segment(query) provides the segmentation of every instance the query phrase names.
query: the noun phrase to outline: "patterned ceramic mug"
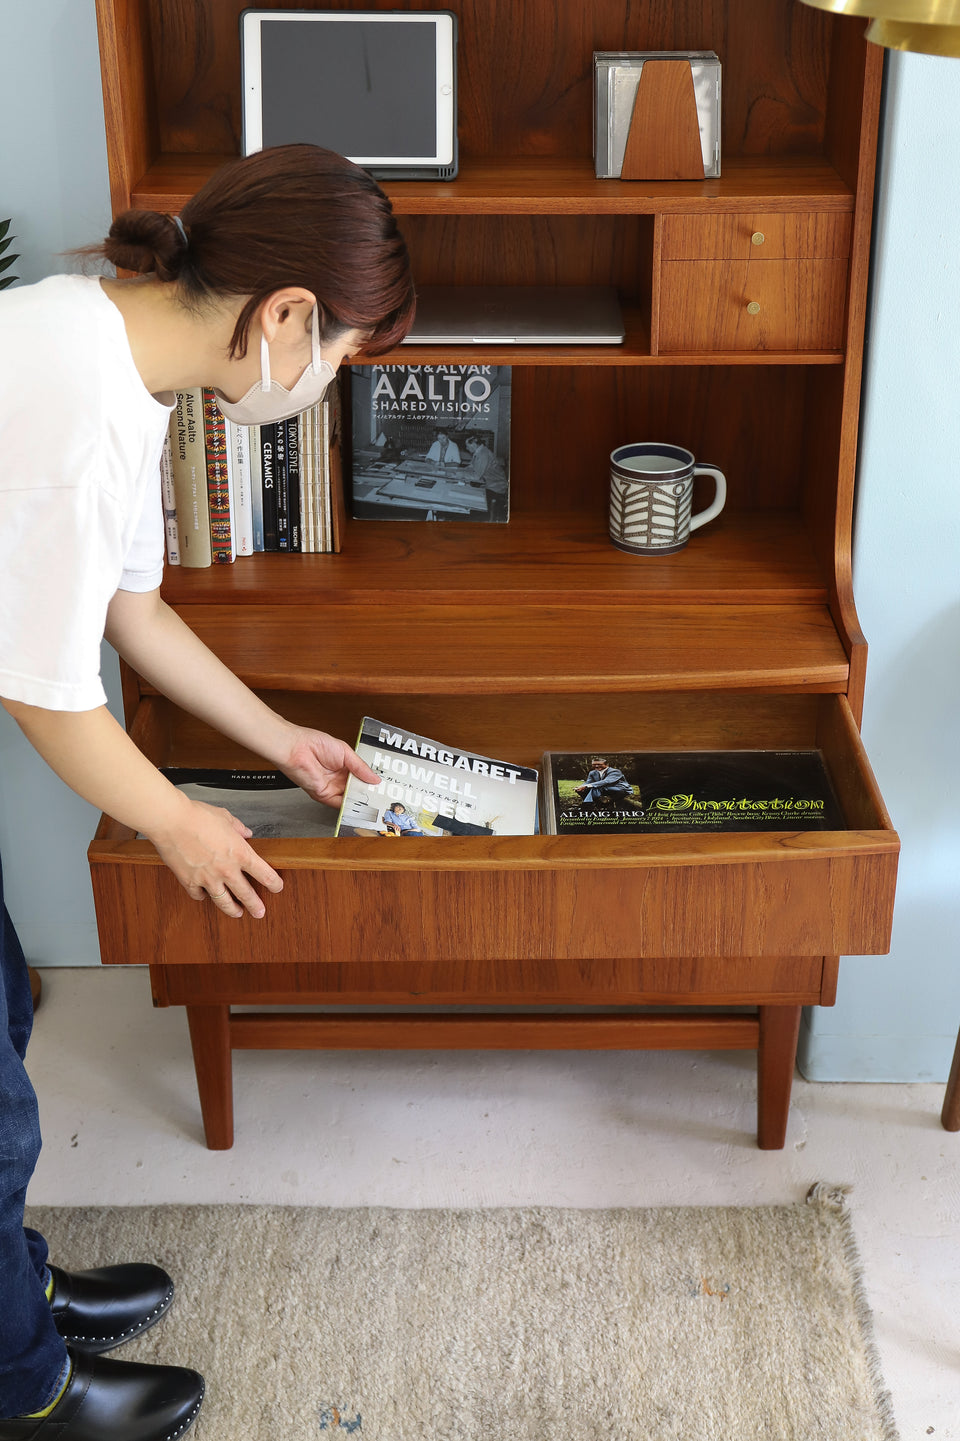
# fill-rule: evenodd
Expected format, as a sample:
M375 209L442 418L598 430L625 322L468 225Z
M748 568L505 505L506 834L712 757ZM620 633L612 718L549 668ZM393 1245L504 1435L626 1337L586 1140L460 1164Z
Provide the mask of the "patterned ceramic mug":
M622 445L611 453L609 529L613 545L629 553L643 555L664 555L679 550L686 544L691 532L716 517L723 508L726 497L726 478L716 467L697 463L692 453L679 446L650 442ZM712 475L716 488L714 499L706 509L691 516L694 478L699 475Z

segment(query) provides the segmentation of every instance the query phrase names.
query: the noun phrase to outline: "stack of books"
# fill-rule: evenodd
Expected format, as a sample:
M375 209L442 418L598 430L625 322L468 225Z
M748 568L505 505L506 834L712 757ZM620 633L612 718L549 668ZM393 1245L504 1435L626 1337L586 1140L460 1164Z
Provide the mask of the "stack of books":
M335 391L316 406L291 420L257 427L239 426L223 417L210 390L194 389L178 392L160 464L168 564L203 568L265 551L315 553L339 551L343 505L336 434L338 411Z

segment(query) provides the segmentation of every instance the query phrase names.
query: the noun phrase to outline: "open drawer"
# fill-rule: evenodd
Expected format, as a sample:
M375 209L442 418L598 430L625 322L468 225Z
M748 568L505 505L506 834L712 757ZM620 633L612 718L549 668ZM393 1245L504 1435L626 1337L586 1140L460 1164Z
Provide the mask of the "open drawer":
M264 921L234 921L189 898L149 844L105 817L89 850L103 960L107 963L152 964L311 962L456 962L549 958L574 962L599 958L700 956L761 957L883 953L888 950L899 846L844 695L762 696L728 692L585 696L358 697L292 693L270 698L280 713L352 739L365 713L481 753L534 766L545 749L819 748L848 823L843 831L610 836L408 839L399 847L362 839L261 841L256 848L285 878L283 894L269 897ZM155 696L142 699L131 729L138 744L158 765L262 765Z

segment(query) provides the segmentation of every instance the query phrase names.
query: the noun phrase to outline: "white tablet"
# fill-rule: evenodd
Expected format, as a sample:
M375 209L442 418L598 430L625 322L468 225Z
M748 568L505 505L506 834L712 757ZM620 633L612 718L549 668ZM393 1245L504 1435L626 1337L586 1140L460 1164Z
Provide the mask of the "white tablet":
M450 12L297 11L248 9L241 16L244 155L278 144L309 142L332 149L370 170L378 178L454 178L457 165L456 89L456 17Z

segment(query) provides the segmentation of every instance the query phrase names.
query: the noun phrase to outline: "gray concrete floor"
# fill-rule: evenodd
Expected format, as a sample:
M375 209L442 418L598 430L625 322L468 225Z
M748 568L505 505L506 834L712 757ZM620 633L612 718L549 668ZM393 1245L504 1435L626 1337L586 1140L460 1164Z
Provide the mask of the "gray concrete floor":
M557 1205L582 1207L781 1203L800 1200L815 1180L846 1183L884 1370L903 1441L960 1439L960 1139L939 1127L942 1086L795 1083L787 1144L781 1153L756 1148L754 1056L737 1053L235 1053L234 1061L237 1137L233 1151L213 1153L203 1143L185 1016L181 1010L153 1011L146 972L79 969L44 970L44 996L30 1052L30 1070L40 1097L45 1146L28 1201L51 1205L229 1202L398 1207Z

